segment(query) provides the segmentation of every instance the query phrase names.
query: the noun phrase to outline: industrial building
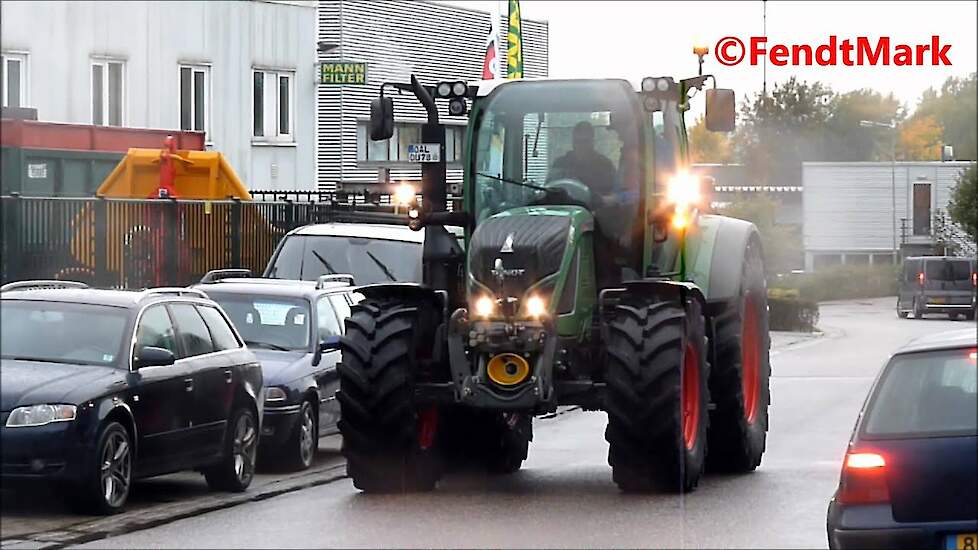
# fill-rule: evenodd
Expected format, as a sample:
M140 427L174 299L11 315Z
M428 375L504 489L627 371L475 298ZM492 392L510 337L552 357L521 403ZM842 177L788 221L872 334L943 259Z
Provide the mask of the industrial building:
M49 2L4 2L0 4L3 107L34 107L40 121L131 127L206 131L207 148L223 152L242 180L252 189L311 187L315 177L316 8L314 2L283 2L53 1Z
M806 270L817 270L820 266L843 264L889 264L903 256L932 253L940 242L954 242L973 254L974 244L955 226L945 223L944 215L959 174L969 166L970 162L943 162L803 162L803 238Z

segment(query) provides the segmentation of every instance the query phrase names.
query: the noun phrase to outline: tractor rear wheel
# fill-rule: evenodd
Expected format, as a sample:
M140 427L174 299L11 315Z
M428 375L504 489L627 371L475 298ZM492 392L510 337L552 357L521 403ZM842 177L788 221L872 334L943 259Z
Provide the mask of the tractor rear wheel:
M625 298L616 308L614 318L608 323L606 408L609 420L605 435L609 445L609 459L615 483L625 492L645 492L654 490L687 491L695 488L702 473L706 454L709 393L707 381L709 377L703 314L700 304L694 300L684 306L677 302L659 302L638 298Z
M737 301L717 318L714 371L710 381L710 388L716 407L710 414L708 470L721 472L752 472L760 463L765 448L770 398L769 380L770 376L768 318L766 287L761 250L755 240L748 244L743 265L741 289Z
M357 305L346 322L346 334L341 341L343 360L337 367L340 388L338 394L341 416L338 426L343 438L342 452L347 461L347 471L356 487L366 492L432 491L441 474L441 464L435 448L439 411L435 406L420 408L414 402L415 379L418 373L420 344L424 337L421 328L428 324L424 318L425 306L396 299L381 300L366 300Z

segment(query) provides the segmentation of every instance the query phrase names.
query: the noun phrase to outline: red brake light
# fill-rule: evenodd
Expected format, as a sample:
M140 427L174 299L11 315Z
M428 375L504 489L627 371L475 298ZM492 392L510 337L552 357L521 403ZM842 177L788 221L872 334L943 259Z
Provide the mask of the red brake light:
M969 359L972 364L974 364L978 363L978 350L971 350L969 354Z
M882 455L870 452L849 452L846 457L837 497L838 502L846 504L868 504L889 502L890 498L886 477L886 461Z
M978 286L978 272L973 272L972 275L972 282L973 286Z
M925 276L923 272L920 272L918 275L918 281L920 285L924 285L925 280Z

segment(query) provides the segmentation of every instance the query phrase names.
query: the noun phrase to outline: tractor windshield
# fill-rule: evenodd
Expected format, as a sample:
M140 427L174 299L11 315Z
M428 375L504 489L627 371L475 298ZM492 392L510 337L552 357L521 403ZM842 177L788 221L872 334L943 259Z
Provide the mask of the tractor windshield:
M641 143L638 120L641 115L630 85L623 81L598 80L594 81L558 81L522 82L502 85L488 96L475 121L476 127L470 165L474 184L474 211L479 221L504 210L539 203L546 194L541 188L558 187L576 190L572 195L575 204L584 203L594 211L600 210L599 205L609 204L608 197L617 196L626 200L637 213L640 176Z

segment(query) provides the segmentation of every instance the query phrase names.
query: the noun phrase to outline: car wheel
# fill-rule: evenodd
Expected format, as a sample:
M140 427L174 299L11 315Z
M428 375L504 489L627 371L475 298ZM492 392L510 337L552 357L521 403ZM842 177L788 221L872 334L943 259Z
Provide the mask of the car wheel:
M950 320L955 321L959 320L961 317L961 315L957 313L949 313L948 316Z
M128 431L119 422L109 422L102 430L95 445L93 458L86 478L80 485L69 487L70 499L74 509L83 513L93 513L103 515L113 514L121 511L128 499L132 481L132 446Z
M303 470L308 468L312 465L318 445L318 429L315 410L309 401L304 401L301 406L298 421L286 447L288 455L287 461L292 469Z
M236 492L243 492L250 484L254 476L256 453L258 442L258 425L255 414L250 408L241 407L234 411L228 424L228 431L225 437L225 454L220 463L204 470L204 474L209 487L213 490Z

